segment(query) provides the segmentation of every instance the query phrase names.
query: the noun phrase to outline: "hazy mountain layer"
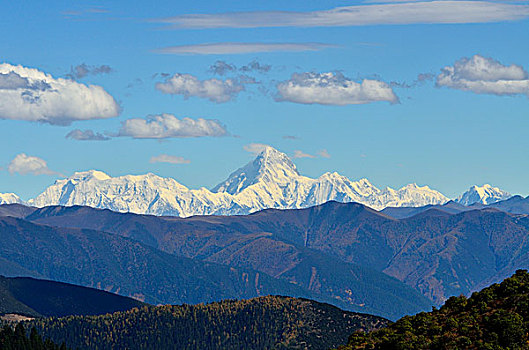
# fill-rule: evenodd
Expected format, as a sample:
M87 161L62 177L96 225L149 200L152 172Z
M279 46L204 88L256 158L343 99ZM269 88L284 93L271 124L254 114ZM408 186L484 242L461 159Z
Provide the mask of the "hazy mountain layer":
M128 310L145 304L137 300L95 289L69 284L52 281L21 277L11 278L0 276L0 314L16 314L36 317L49 316L58 317L72 315L96 315Z

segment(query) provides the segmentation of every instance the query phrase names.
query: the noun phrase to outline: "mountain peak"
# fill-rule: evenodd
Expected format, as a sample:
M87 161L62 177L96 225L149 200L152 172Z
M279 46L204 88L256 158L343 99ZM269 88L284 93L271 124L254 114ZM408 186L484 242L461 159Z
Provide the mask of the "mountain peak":
M225 192L231 194L237 194L246 188L259 182L283 184L294 178L301 176L292 160L286 154L281 152L270 146L266 146L257 156L254 160L248 163L248 164L232 173L226 180L212 189L213 192Z
M95 170L89 170L87 171L75 172L72 176L67 179L70 180L79 180L84 181L92 179L99 180L107 180L112 178L107 174L101 171Z
M481 186L474 185L470 187L467 191L456 200L459 204L466 205L470 205L478 203L486 205L486 204L490 204L513 197L511 194L498 188L499 187L494 187L489 184L485 184Z

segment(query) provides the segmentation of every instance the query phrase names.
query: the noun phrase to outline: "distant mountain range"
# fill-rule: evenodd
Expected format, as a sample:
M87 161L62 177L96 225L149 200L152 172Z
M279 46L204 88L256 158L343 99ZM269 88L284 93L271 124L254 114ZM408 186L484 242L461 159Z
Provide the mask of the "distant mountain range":
M508 213L529 215L529 197L524 197L516 195L504 200L487 204L476 203L466 206L454 201L450 201L441 205L430 205L419 207L388 207L382 210L381 212L392 217L399 219L411 217L426 211L434 209L449 214L454 214L474 210L479 210L487 208L493 208Z
M78 205L110 209L114 211L163 216L173 216L186 217L196 215L232 215L247 214L268 208L285 209L296 209L305 208L331 201L361 203L378 210L388 207L419 207L427 205L439 205L448 202L449 198L427 186L421 186L410 184L397 190L388 187L382 190L374 186L366 179L353 181L336 173L326 173L316 179L301 175L292 161L288 156L271 147L266 147L254 160L231 174L227 179L210 190L203 188L196 190L189 189L172 178L163 178L153 174L112 177L100 171L92 170L84 172L78 172L68 178L58 180L35 198L28 201L28 205L42 207L53 205L71 206ZM510 194L489 185L480 186L473 186L455 201L467 206L476 203L488 204L509 198ZM22 203L19 197L13 194L0 194L0 204Z

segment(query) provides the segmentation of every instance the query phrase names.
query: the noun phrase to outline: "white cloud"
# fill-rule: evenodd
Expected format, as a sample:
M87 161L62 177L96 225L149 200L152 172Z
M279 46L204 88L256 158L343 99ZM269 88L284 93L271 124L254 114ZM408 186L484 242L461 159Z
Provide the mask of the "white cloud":
M193 119L187 117L180 119L170 114L162 114L149 117L145 119L137 118L125 120L122 124L121 128L117 136L126 136L141 139L187 138L196 137L214 137L227 136L228 133L226 129L219 121L201 118Z
M191 54L198 55L243 54L254 53L277 52L295 52L316 51L336 46L322 43L254 43L232 42L228 42L224 43L211 43L191 45L172 46L155 50L155 52L165 54Z
M167 78L164 83L156 83L156 89L166 94L177 95L181 95L185 98L194 97L204 98L217 103L228 102L237 96L240 92L244 90L244 85L233 79L220 80L218 79L200 80L194 76L189 74L177 74Z
M151 157L150 162L151 163L161 163L180 164L188 164L191 162L190 161L179 156L175 156L163 154L160 155Z
M28 174L39 175L61 175L56 172L49 169L46 161L38 157L33 156L29 156L24 153L20 153L9 164L7 170L12 174L18 173L24 175Z
M521 5L484 1L423 1L399 3L359 5L333 8L333 9L308 12L270 11L240 12L213 14L194 14L182 15L158 20L158 22L170 24L171 28L247 28L270 27L317 27L340 26L353 26L387 24L442 23L481 23L520 20L529 17L529 6L525 4Z
M271 146L267 145L268 144L256 143L253 143L245 145L244 144L243 149L246 151L255 155L257 155L261 153L262 151Z
M478 55L468 58L463 58L459 60L452 66L448 66L442 69L442 73L437 76L436 85L440 87L447 87L461 90L470 91L480 94L509 95L524 94L529 96L529 74L520 66L512 64L508 66L502 64L496 60Z
M387 101L393 103L398 102L398 98L394 93L391 87L386 83L381 81L366 79L359 83L350 80L339 73L296 73L292 75L290 80L277 84L278 96L277 100L306 104L341 105L358 104L362 104L379 101Z
M295 150L294 153L293 157L294 159L303 158L316 158L316 156L310 154L304 153L305 152L299 150Z
M7 119L33 121L62 125L67 125L74 121L116 117L120 112L120 108L112 96L99 86L82 84L69 79L60 78L56 79L50 75L36 69L0 63L0 119Z
M66 135L66 138L82 141L105 141L110 139L110 137L106 135L99 133L97 133L92 130L85 130L75 129L71 131Z
M319 150L317 154L321 157L326 158L330 158L331 156L327 150L325 149Z

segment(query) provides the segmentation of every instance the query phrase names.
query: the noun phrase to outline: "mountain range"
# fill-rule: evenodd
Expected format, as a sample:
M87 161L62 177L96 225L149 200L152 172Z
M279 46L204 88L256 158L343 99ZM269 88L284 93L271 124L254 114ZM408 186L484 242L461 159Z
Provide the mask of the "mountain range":
M335 172L326 173L315 179L301 175L292 161L287 155L271 147L266 147L254 160L232 173L227 179L211 189L201 188L197 190L190 189L171 178L163 178L153 174L112 177L100 171L93 170L76 173L70 177L58 180L35 198L26 203L31 206L42 207L53 205L71 206L76 205L110 209L114 211L163 216L189 217L195 215L234 215L247 214L268 208L285 209L296 209L305 208L331 201L361 203L377 210L389 207L419 207L429 205L442 205L450 200L443 194L426 186L410 184L397 190L388 187L381 190L365 179L353 181ZM455 201L467 206L476 203L488 204L509 198L510 194L487 184L481 187L473 186ZM13 194L0 194L0 204L22 203L19 197Z
M265 291L284 290L294 296L302 296L331 303L348 310L369 312L390 318L441 303L452 295L468 294L479 288L502 279L517 269L529 265L529 245L525 242L529 231L529 216L513 214L489 207L451 213L437 208L425 209L411 216L398 219L356 203L328 202L322 205L304 209L282 210L270 209L243 216L198 216L187 218L150 216L115 212L87 207L60 207L31 208L18 205L0 206L4 221L25 229L2 229L19 240L1 238L4 243L0 256L11 264L11 270L15 266L57 278L71 278L76 283L100 286L129 295L136 293L149 296L151 300L211 300L213 294L207 294L221 283L234 286L230 292L245 297L262 295ZM183 277L188 285L203 274L201 295L183 295L175 281ZM523 208L529 200L514 197L499 203L514 202L509 208ZM53 229L56 234L36 242L31 238L35 233ZM247 274L249 281L259 278L262 288L235 281ZM44 250L53 258L52 263L38 264ZM102 280L94 269L115 271ZM67 234L75 236L84 235L91 238L67 238L69 248L63 244ZM91 266L84 257L90 254L98 264ZM170 283L171 293L159 287ZM25 252L14 255L15 247ZM169 269L172 275L158 274ZM66 274L61 264L68 266ZM452 204L449 208L463 205Z
M202 217L205 221L186 219L120 213L87 207L48 207L40 209L13 205L0 206L0 274L11 276L26 276L43 278L97 288L133 297L152 304L173 304L217 301L228 298L244 299L273 294L308 298L333 304L345 310L371 313L395 319L403 315L429 309L432 302L411 287L392 277L369 267L343 261L326 253L298 245L253 226L238 234L225 225L216 231L213 215ZM189 229L190 236L180 236L179 231ZM188 249L179 246L189 244ZM173 219L184 220L175 223Z

